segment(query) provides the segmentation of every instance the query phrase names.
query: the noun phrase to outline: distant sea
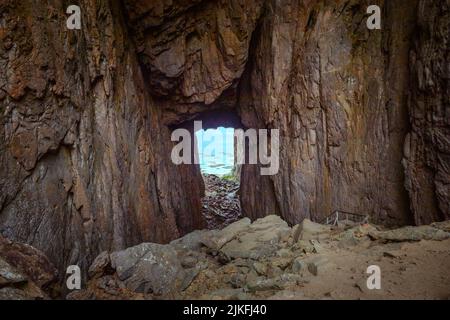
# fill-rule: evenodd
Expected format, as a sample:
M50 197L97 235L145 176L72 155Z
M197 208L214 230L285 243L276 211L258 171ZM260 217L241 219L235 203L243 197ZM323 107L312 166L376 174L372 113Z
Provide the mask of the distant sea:
M220 127L216 129L201 130L196 132L199 154L200 166L202 173L208 174L212 174L220 176L226 175L231 173L234 165L234 128L226 128Z

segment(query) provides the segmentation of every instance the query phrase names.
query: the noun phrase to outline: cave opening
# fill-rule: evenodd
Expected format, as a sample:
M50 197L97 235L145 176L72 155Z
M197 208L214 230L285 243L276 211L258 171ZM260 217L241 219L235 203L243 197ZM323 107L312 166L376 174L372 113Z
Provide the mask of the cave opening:
M231 223L237 220L241 217L241 211L239 195L240 183L240 179L238 167L236 163L234 134L235 129L231 127L221 127L209 129L202 129L195 132L197 150L201 175L203 179L205 193L202 199L202 214L206 221L207 227L211 229L222 228Z
M215 129L202 129L195 132L197 144L198 155L200 168L203 175L215 175L219 177L230 177L234 175L235 154L234 133L235 129L230 127L219 127Z
M210 229L222 228L242 217L239 194L240 186L240 166L236 162L236 153L235 130L243 128L239 117L234 111L226 110L217 110L200 114L193 122L197 124L197 128L194 124L195 142L195 151L204 185L204 194L202 199L202 214L205 219L207 227ZM198 124L202 125L198 129Z

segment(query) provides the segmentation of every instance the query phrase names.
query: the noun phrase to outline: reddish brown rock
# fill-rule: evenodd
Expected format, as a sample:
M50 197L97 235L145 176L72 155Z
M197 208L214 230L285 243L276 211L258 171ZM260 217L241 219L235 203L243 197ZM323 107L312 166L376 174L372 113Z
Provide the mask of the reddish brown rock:
M152 92L158 95L171 96L171 101L192 103L211 104L227 89L240 78L247 61L251 37L260 15L263 1L234 0L230 1L204 1L200 0L171 2L160 0L155 1L125 0L126 5L133 30L133 36L136 40L140 59L143 64L148 75L148 83Z
M406 176L405 183L410 195L411 208L416 222L422 224L427 224L433 221L449 219L450 215L450 107L449 58L450 34L449 25L450 15L449 11L450 5L448 1L441 1L430 3L421 0L417 13L417 31L410 54L410 83L411 87L408 103L411 128L405 140L404 162Z
M58 277L58 271L43 253L36 249L28 245L14 242L0 236L0 256L6 261L28 277L31 280L40 288L46 290L57 284Z
M118 250L143 241L167 242L189 231L203 226L200 201L202 186L192 182L198 169L194 167L175 167L170 160L171 142L169 129L161 124L161 111L148 92L119 2L114 3L81 1L83 30L67 30L65 9L61 1L53 0L40 5L27 1L7 1L0 3L0 87L6 94L0 102L0 233L14 240L30 244L44 252L61 272L70 264L79 264L85 274L90 263L102 250Z
M375 220L388 224L426 223L449 217L449 196L448 36L448 0L428 5L427 0L343 0L328 2L318 0L218 1L197 0L167 1L160 0L82 1L82 30L66 29L66 9L60 0L50 0L40 6L28 1L3 0L0 5L0 191L0 233L14 240L30 244L44 252L61 272L70 264L79 264L85 274L91 262L100 252L120 250L145 241L165 243L205 224L201 212L202 183L198 166L174 166L170 159L171 147L170 132L177 125L190 127L190 121L198 117L219 124L223 113L238 115L242 127L280 129L280 172L273 177L261 177L257 166L242 166L241 205L244 214L252 219L276 213L293 225L308 217L316 221L335 210L368 214ZM365 25L368 4L379 4L382 8L382 30L368 30Z

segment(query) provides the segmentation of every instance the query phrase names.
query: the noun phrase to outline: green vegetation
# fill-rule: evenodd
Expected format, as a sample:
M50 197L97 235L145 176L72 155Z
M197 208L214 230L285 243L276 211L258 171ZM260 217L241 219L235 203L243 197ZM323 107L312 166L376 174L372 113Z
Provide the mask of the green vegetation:
M224 175L220 176L218 176L222 179L230 181L236 181L238 180L236 176L232 173L231 173Z

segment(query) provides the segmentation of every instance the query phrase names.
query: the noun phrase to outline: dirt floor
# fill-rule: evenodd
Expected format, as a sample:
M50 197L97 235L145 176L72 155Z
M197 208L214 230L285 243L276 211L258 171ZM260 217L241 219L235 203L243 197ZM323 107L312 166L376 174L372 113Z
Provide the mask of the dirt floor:
M339 231L327 239L313 242L312 249L303 243L299 246L285 245L274 257L260 259L255 263L248 264L248 260L238 259L231 261L224 265L211 263L208 269L200 273L185 293L185 298L220 299L341 299L450 299L450 239L440 241L430 240L392 242L373 239L365 234L358 234L357 229L366 228L363 226L348 232ZM380 268L381 289L369 290L367 286L368 273L367 268L373 264ZM262 275L271 281L264 280L255 286L255 279ZM303 266L295 271L296 255ZM248 290L240 291L240 277ZM309 267L311 262L317 265L317 269L313 270ZM373 228L369 224L367 228Z
M238 277L246 267L235 261L224 265L210 263L208 270L200 273L186 292L184 297L214 299L233 298L298 299L450 299L450 240L438 241L425 240L410 242L386 242L374 241L364 235L355 242L352 234L352 240L334 237L318 242L320 250L304 254L303 259L313 258L324 261L315 275L303 270L300 274L302 278L300 281L287 281L288 285L283 284L283 290L256 290L252 293L240 294L236 287L240 286L233 283L233 277ZM204 175L206 193L203 202L203 212L208 224L208 229L221 229L242 218L238 194L239 182L223 179L213 175ZM369 276L366 269L372 265L379 266L381 273L381 290L369 290L366 283ZM292 257L290 252L287 257L280 257L261 262L269 269L284 259L291 260L290 267L292 269ZM280 273L286 273L285 269Z
M326 298L335 299L450 299L450 240L440 241L423 241L412 243L393 243L370 246L369 244L346 248L339 248L333 245L320 256L325 256L329 264L316 276L309 276L307 282L300 287L294 286L292 291L284 292L272 298L291 299L299 298L322 299ZM381 272L381 290L368 290L366 283L369 276L366 272L369 265L379 265Z
M305 219L302 223L291 228L279 216L268 216L252 222L245 217L221 230L208 230L196 231L166 245L145 243L122 251L109 254L104 253L98 257L89 270L91 276L86 289L71 293L67 299L172 299L241 300L264 299L290 300L329 299L450 299L450 221L425 226L400 228L388 230L383 227L370 224L358 224L351 226L337 226L321 225ZM374 275L367 273L369 266L378 266L380 288L370 289L367 281Z

